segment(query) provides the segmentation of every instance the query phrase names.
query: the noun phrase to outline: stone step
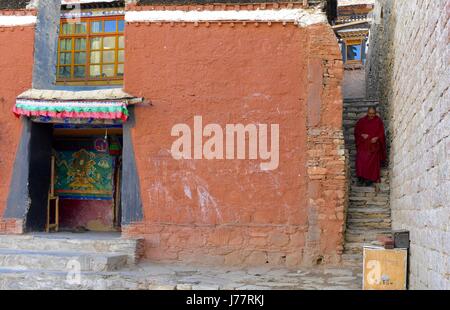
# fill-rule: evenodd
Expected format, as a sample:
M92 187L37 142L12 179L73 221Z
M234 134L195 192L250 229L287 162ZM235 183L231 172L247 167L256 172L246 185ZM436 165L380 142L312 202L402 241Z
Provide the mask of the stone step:
M377 100L369 100L362 98L347 98L343 100L343 103L344 107L349 106L368 106L379 105L379 101Z
M364 204L375 205L385 205L389 204L389 196L385 195L373 196L350 195L349 198L350 202L356 201L354 202L362 201L366 203Z
M369 218L371 219L368 218L364 219L350 219L348 220L348 224L366 223L389 223L391 222L390 218L389 220L374 218L376 219ZM350 226L349 224L348 226Z
M384 233L380 231L378 233L370 232L372 231L367 231L367 232L359 234L350 233L346 233L345 238L345 243L350 242L365 243L375 241L377 240L378 236L390 236L391 234L390 232L386 232Z
M380 172L380 176L389 176L389 172L388 169L384 168L382 168ZM356 169L355 162L353 161L350 162L350 167L352 172L356 172Z
M348 218L347 221L347 227L349 228L358 229L362 229L366 228L371 229L371 228L380 229L390 229L391 227L391 219L377 219L379 218L371 219L366 218L362 219Z
M389 184L388 182L383 182L383 181L379 183L374 183L370 186L368 186L360 184L352 184L350 188L351 192L355 192L374 193L378 193L382 191L387 191L390 189ZM386 177L383 174L380 179L382 180ZM357 179L356 176L355 179Z
M389 176L389 171L386 169L381 169L380 172L380 176L385 177L385 176ZM356 172L355 162L354 164L354 162L350 162L350 167L352 172Z
M351 192L356 192L371 193L375 193L375 187L371 186L365 187L367 186L351 186Z
M380 206L372 205L350 205L347 209L347 214L356 213L363 213L367 214L376 213L391 213L391 209L389 205Z
M381 177L381 182L380 184L379 182L377 186L381 188L386 190L390 190L390 185L389 180L385 177ZM351 181L351 185L354 186L359 186L358 179L355 175L354 173L350 173L350 177L349 181Z
M103 253L104 254L96 253L69 252L55 251L37 251L10 249L0 249L0 267L8 267L30 269L50 270L59 271L70 271L75 267L82 271L110 271L117 270L127 265L127 255Z
M370 193L351 193L349 197L350 199L351 197L352 204L350 205L360 206L364 205L371 204L375 206L380 205L383 203L382 205L389 205L389 197L387 196L381 195L375 196L374 194ZM381 199L385 197L388 198L387 200ZM378 199L373 199L375 198L380 198Z
M362 112L366 114L368 109L368 108L373 106L377 107L377 104L371 104L373 103L365 104L354 104L344 103L343 110L343 114L344 116L348 114L349 113L357 113Z
M370 229L362 228L364 229L347 227L346 232L346 236L352 236L350 235L359 236L363 236L371 239L375 240L378 235L391 235L392 232L390 228L389 229L381 228Z
M351 107L350 106L343 109L343 119L348 118L355 117L355 115L360 115L364 116L368 113L367 112L368 107L353 107L355 106Z
M362 204L353 203L348 206L348 207L346 211L348 213L352 213L357 212L357 213L361 212L365 212L369 213L374 212L381 212L385 213L390 212L390 206L389 204L381 205L375 205L360 203Z
M0 235L0 249L18 250L62 252L74 252L110 254L120 254L127 255L127 264L134 264L139 258L143 249L143 239L130 239L120 238L120 234L100 233L93 233L90 232L77 234L73 233L38 234L16 235Z
M380 183L374 183L376 184L371 186L373 186L378 185L376 186L382 185L384 184L389 185L389 173L387 172L380 172ZM349 169L350 174L352 178L353 179L358 180L357 176L356 175L356 168L350 166ZM364 186L362 185L358 185L354 184L357 186Z
M379 197L384 197L389 198L387 190L382 192L377 193L373 193L367 192L369 193L359 192L351 192L349 195L349 197L356 198L360 197L358 198L364 197L368 199L368 200L372 198Z
M367 110L365 109L363 110L361 112L361 110L349 112L345 115L343 117L343 123L344 129L346 129L351 128L355 126L357 121L362 118L367 114Z
M379 219L387 220L391 218L391 213L389 209L387 208L355 208L353 209L349 209L347 212L347 218L350 219L372 219L376 218Z
M363 258L362 254L344 253L342 256L342 262L344 266L362 266L363 264Z
M374 242L375 244L365 241L367 242L347 242L344 247L344 253L347 254L362 254L364 246L372 246L376 244L378 247L379 245Z
M0 268L0 290L43 290L56 289L75 290L124 290L122 289L139 290L148 289L149 285L150 279L134 274L129 275L125 272L82 272L71 277L67 272L42 270L26 270L18 268Z
M375 205L385 205L389 204L389 198L387 195L383 196L375 196L371 197L363 196L350 195L349 198L350 202L355 202L362 201L366 203L364 204Z
M341 118L345 121L352 121L353 123L353 125L360 119L367 115L367 108L348 108L343 114L343 118Z
M380 206L384 207L385 206L389 206L389 196L385 195L384 193L380 195L380 194L376 196L376 195L369 193L354 193L349 195L349 200L350 202L349 207L353 206L357 207L360 206L371 206L375 207Z
M389 191L385 189L384 190L372 191L356 191L353 189L351 189L349 195L349 197L364 197L371 198L380 197L384 197L389 198Z
M351 242L347 242L344 246L344 252L347 254L362 254L363 252L363 247L364 245L368 245L370 243Z
M375 106L373 105L365 105L357 106L353 105L353 106L348 105L343 107L343 117L344 119L355 114L359 114L366 115L369 106ZM378 112L380 112L379 110Z

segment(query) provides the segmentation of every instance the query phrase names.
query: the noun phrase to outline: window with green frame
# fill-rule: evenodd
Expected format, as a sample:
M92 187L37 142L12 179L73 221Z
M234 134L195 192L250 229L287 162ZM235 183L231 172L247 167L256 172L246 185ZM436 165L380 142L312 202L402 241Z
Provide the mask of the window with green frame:
M123 79L124 69L124 21L123 16L115 16L113 17L101 17L83 18L74 23L63 19L61 20L59 42L57 68L57 82L61 83L88 84L100 84L121 83Z

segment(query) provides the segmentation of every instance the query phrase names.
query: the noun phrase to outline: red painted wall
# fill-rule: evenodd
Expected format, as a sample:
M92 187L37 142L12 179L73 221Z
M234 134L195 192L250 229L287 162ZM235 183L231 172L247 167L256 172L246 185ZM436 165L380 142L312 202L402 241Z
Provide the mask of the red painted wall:
M124 228L125 235L146 237L146 258L157 260L179 260L200 263L239 265L259 265L267 263L277 265L298 265L322 256L328 262L336 261L342 246L343 208L345 178L326 183L329 176L344 174L343 157L336 153L341 143L339 135L330 140L335 131L340 132L342 107L339 84L342 77L342 64L337 43L329 26L304 28L276 23L271 25L214 24L197 26L191 23L171 25L167 23L159 26L155 24L128 24L126 28L126 48L125 87L127 92L150 99L152 105L136 107L136 124L132 134L140 180L144 212L144 221ZM217 123L224 128L227 123L257 123L280 124L280 163L278 169L271 171L260 171L259 161L243 160L174 160L170 153L172 143L176 138L171 136L171 127L178 123L185 123L193 127L193 115L202 115L204 124ZM319 153L307 153L316 146L328 145L319 151L337 164L336 171L309 169L310 159ZM322 142L308 138L307 129L313 126L331 128ZM328 189L328 198L320 191ZM312 188L312 176L317 184Z
M24 91L32 86L33 57L34 43L34 26L28 26L24 27L0 27L0 89L0 215L3 214L6 205L16 152L20 140L21 132L21 122L13 115L12 111L17 95Z
M143 96L153 103L136 107L136 121L132 134L140 182L144 216L144 221L123 227L123 236L144 236L146 241L146 257L153 260L176 260L206 264L257 265L265 264L295 266L317 262L333 263L338 261L342 250L346 188L345 162L342 131L342 99L340 85L342 78L342 61L336 39L329 25L319 25L303 28L290 24L220 24L165 23L161 24L127 24L126 40L125 90L137 96ZM181 123L192 125L194 115L202 116L204 124L217 123L224 128L226 124L280 124L280 162L277 170L261 171L258 160L174 160L169 151L176 138L171 136L172 126ZM7 57L0 58L0 76L5 83L0 84L1 107L0 156L0 212L5 207L15 154L20 135L20 122L13 117L11 111L16 96L31 85L33 28L0 31L0 52Z

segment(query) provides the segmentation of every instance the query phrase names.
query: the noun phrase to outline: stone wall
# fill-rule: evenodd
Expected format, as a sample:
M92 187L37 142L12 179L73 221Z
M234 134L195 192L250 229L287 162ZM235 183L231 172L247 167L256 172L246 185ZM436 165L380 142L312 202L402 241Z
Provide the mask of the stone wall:
M220 265L265 265L292 266L339 262L342 251L346 183L344 150L342 130L342 99L340 87L343 71L340 51L331 27L326 22L300 27L290 22L202 22L128 22L126 29L125 91L146 98L153 104L135 108L136 123L131 130L140 182L144 216L143 221L124 226L124 234L130 236L143 236L146 241L146 257L153 260L171 260ZM274 170L262 170L256 160L175 160L170 153L172 143L171 128L177 123L185 123L193 127L194 115L202 115L204 124L215 123L224 128L226 124L280 124L280 166ZM146 8L140 7L140 17Z
M448 72L449 60L449 32L450 2L443 0L414 0L402 1L380 0L376 2L375 21L372 27L371 48L367 71L368 75L368 97L380 97L381 104L385 106L386 115L389 125L391 150L390 157L391 193L390 197L394 229L406 229L411 232L410 287L414 289L449 289L450 217L450 96L449 92L450 76Z
M364 68L346 68L344 72L344 77L342 86L342 90L344 99L351 99L364 98L366 97L365 86L365 80L366 76Z

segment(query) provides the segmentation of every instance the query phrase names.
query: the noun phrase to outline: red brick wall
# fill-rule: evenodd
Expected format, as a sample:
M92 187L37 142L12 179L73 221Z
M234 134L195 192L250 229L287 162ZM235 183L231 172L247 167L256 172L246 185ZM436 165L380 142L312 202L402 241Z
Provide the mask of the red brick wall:
M23 233L24 221L21 219L1 219L0 217L0 234L21 234Z
M343 77L343 65L340 52L334 35L329 26L321 25L309 27L309 76L310 86L308 90L308 142L307 146L308 162L308 216L309 228L307 237L306 252L303 263L309 264L321 261L328 263L335 263L339 261L343 250L343 238L347 192L347 166L342 128L342 104L341 84ZM320 106L319 113L315 110Z
M325 25L306 28L275 23L271 25L215 24L197 26L189 23L184 25L131 24L126 27L126 58L125 91L150 99L153 105L136 107L136 125L132 133L140 181L145 221L124 227L124 235L146 237L146 258L157 260L179 260L201 263L239 265L301 265L323 260L328 263L337 261L342 250L342 236L345 182L341 126L342 104L339 84L342 78L342 64L338 46L330 27ZM174 160L170 153L172 143L176 138L170 135L172 127L179 122L193 126L193 115L202 115L204 124L217 123L224 128L227 123L257 123L280 124L280 163L277 170L260 171L259 161L245 160Z
M12 111L17 95L31 87L32 81L34 38L34 26L26 26L24 27L0 27L0 89L0 218L3 213L6 205L14 163L16 151L20 140L21 132L21 122L13 115ZM0 233L2 230L3 225L0 224Z

